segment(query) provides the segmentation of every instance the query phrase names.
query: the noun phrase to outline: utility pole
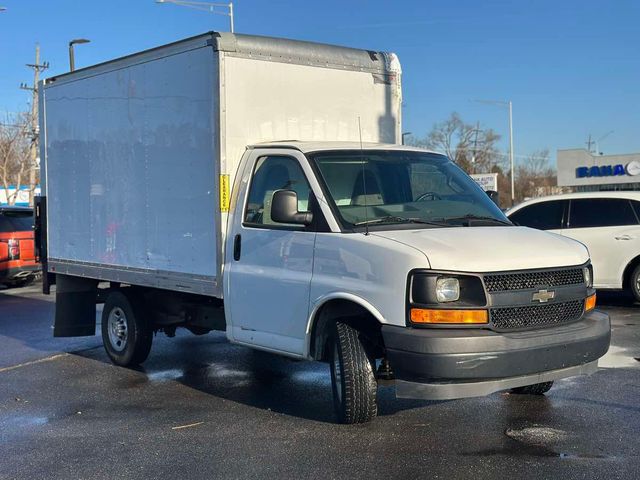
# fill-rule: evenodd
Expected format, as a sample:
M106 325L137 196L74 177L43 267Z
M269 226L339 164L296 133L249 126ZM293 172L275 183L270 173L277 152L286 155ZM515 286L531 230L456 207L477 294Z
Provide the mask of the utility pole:
M472 173L476 174L476 163L477 147L479 128L479 121L477 121L475 132L474 139L473 149L471 162L472 166Z
M512 101L484 100L475 100L476 102L486 104L503 106L504 107L508 107L509 121L509 153L511 184L511 205L513 206L515 203L515 170L514 159L513 136Z
M31 136L30 151L29 185L29 203L32 207L34 203L34 196L36 185L36 174L38 151L38 139L39 135L38 118L38 85L40 73L49 67L48 61L40 64L40 46L36 43L35 63L26 65L34 70L34 82L32 87L24 83L20 85L20 89L32 91L31 125L30 138Z
M595 142L592 139L592 135L590 134L589 133L588 140L586 143L587 147L588 147L587 150L589 153L592 153L592 146Z
M509 153L510 158L511 180L511 194L512 206L514 205L515 199L515 175L514 158L513 135L513 130L512 107L512 101L508 101L509 115L509 140L510 144Z

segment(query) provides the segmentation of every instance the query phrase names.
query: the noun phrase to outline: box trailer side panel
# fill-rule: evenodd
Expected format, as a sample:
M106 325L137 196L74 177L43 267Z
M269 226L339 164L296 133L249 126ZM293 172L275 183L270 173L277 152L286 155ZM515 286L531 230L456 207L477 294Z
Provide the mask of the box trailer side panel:
M48 206L48 245L49 269L53 272L207 294L216 293L219 249L218 186L217 92L212 86L217 84L217 72L211 48L203 47L109 70L83 73L79 79L48 84L45 90L46 122L46 168Z

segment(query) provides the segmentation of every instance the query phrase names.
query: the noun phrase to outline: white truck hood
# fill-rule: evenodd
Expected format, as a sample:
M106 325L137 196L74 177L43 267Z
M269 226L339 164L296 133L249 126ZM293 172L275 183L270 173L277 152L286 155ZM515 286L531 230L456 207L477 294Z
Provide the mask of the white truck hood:
M417 249L424 253L427 257L432 269L472 272L476 273L580 265L588 261L589 255L587 248L579 242L559 235L525 227L490 226L488 227L462 227L401 230L372 232L371 234L399 242Z

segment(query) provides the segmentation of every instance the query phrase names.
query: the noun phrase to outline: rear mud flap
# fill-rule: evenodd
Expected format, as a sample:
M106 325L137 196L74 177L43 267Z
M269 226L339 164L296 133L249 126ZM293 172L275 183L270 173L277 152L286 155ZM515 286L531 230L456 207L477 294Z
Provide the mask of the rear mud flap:
M89 336L95 335L96 323L96 299L98 281L65 275L56 275L56 299L54 333L54 337L66 337Z

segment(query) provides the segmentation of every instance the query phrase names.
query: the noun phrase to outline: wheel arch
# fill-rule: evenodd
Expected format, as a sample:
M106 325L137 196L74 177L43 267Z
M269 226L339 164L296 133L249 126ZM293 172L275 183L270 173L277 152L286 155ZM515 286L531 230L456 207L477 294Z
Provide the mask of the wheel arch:
M623 271L622 278L622 288L626 290L630 288L630 279L631 275L636 267L640 264L640 255L633 258L628 262Z
M327 360L326 346L332 331L331 327L337 319L342 319L356 328L369 334L376 343L382 342L380 331L381 325L386 322L380 311L364 299L356 295L347 293L332 293L322 298L315 304L308 321L306 335L306 357L316 360Z

